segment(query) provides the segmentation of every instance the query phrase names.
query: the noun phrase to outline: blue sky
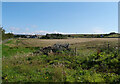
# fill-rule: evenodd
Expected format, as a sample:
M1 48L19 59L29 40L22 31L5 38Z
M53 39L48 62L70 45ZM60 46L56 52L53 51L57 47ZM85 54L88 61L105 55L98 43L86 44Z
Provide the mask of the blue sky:
M3 2L2 11L2 20L3 26L7 33L8 32L12 32L18 34L36 34L55 33L78 33L108 33L113 31L118 32L118 3L116 2L65 2L67 3L59 2L18 2Z
M119 2L119 0L1 0L4 2Z

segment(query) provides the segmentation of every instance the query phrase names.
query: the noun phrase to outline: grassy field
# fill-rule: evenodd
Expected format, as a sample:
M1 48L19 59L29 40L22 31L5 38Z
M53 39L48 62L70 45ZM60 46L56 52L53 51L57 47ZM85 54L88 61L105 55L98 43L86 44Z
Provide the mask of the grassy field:
M3 73L2 78L3 82L109 82L113 83L114 82L118 82L119 84L120 78L120 56L118 53L118 38L75 38L73 39L24 39L12 39L2 45L2 65L3 63L2 70ZM43 47L50 46L51 46L56 43L60 43L64 44L65 43L69 43L71 51L69 52L65 51L59 54L52 54L48 55L40 54L34 54L32 53L36 51ZM73 53L76 48L76 54Z

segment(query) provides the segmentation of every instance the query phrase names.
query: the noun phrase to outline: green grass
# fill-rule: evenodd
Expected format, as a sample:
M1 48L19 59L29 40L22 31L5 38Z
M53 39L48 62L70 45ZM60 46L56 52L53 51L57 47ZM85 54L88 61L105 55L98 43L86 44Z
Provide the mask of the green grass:
M8 59L3 60L3 76L4 80L2 81L20 82L18 81L27 82L59 82L63 81L70 82L118 82L120 78L119 73L119 67L120 67L119 63L120 58L115 56L117 54L108 54L103 52L98 56L95 54L92 55L86 58L86 57L84 58L79 56L73 57L74 56L59 55L55 56L53 55L49 56L43 55L34 56L24 57L20 57L17 59L14 58ZM8 61L9 63L5 62ZM105 66L107 68L104 68ZM94 59L94 63L93 61ZM104 67L103 66L104 63ZM110 66L111 64L111 68ZM13 61L14 60L16 61Z
M6 44L10 44L13 43L14 40L10 40L6 42Z
M2 58L2 44L0 44L0 58Z
M76 46L77 48L77 56L73 55L73 52L67 52L65 51L60 54L51 54L48 56L43 54L39 55L32 55L27 53L31 53L34 51L39 49L40 48L32 47L27 47L29 48L23 47L17 47L19 48L13 47L12 48L8 45L11 44L15 41L10 41L5 44L3 44L3 49L4 49L3 53L3 57L6 57L2 59L3 64L2 69L3 73L2 78L3 78L3 82L108 82L115 83L115 82L119 83L120 81L120 60L120 56L117 49L115 47L117 44L114 42L110 42L110 47L108 50L107 44L103 42L98 42L98 40L96 45L96 42L83 42L85 43L71 45L71 49L72 47L73 51ZM99 49L102 51L98 54L97 55L97 50ZM93 47L94 45L94 48L90 48ZM7 51L9 52L4 52Z
M119 35L117 34L112 34L114 35L110 35L107 37L119 37Z
M3 44L2 47L2 53L3 57L9 57L13 56L27 53L35 51L35 48L31 48L19 47L10 47L6 45Z
M6 43L2 44L2 56L5 57L9 57L17 55L23 55L21 54L31 53L38 49L38 47L30 47L16 46L8 46L12 44L16 45L21 42L21 41L14 39L7 41Z

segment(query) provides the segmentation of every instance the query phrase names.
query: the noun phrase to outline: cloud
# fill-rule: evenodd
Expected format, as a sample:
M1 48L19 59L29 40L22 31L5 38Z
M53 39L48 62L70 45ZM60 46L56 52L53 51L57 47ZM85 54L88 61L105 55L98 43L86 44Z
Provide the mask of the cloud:
M45 31L41 31L43 30L39 31L32 32L35 34L39 34L43 35L51 32Z
M15 34L27 34L29 31L29 28L24 28L24 30L21 28L15 27L11 27L10 26L9 31ZM29 34L30 34L31 33L29 33Z
M97 27L95 28L94 29L93 27L92 32L96 34L100 34L105 33L103 29L104 28Z
M9 29L11 30L9 31L16 32L20 31L20 28L14 27L10 27Z
M51 33L58 34L56 33L63 34L72 34L70 33L66 33L54 31L53 32L41 30L41 31L28 32L27 31L25 32L12 32L15 34L22 34L35 35L36 34L40 35L53 34Z
M32 32L35 34L41 34L42 35L55 33L58 34L56 33L62 34L66 34L62 32L52 31L54 32L44 31L41 30L41 31Z
M92 29L92 33L95 34L109 34L110 32L114 32L118 33L119 32L114 30L110 30L104 31L109 28L104 29L106 28L100 27L96 27ZM113 29L114 29L114 28L113 27Z
M39 26L35 25L31 25L31 28L37 28Z
M15 34L29 34L33 35L37 34L42 35L55 33L66 34L62 32L57 32L56 30L52 32L48 31L45 31L43 30L30 32L30 28L27 27L23 29L24 28L13 27L11 27L9 28L10 32L11 32ZM37 28L37 26L35 25L30 26L33 28Z
M27 31L29 31L29 28L24 29Z

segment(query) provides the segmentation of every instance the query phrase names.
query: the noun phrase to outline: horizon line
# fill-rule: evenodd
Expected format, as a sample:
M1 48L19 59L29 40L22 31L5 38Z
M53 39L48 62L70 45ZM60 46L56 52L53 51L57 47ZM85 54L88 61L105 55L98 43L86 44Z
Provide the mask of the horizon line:
M67 35L71 35L76 34L74 35L83 34L94 34L92 35L101 34L108 34L113 33L111 32L109 33L63 33L65 34L61 33L52 33L40 34L34 34L30 33L32 34L22 33L12 33L15 35L40 35L53 34L60 34ZM114 32L116 34L120 34L115 32Z

